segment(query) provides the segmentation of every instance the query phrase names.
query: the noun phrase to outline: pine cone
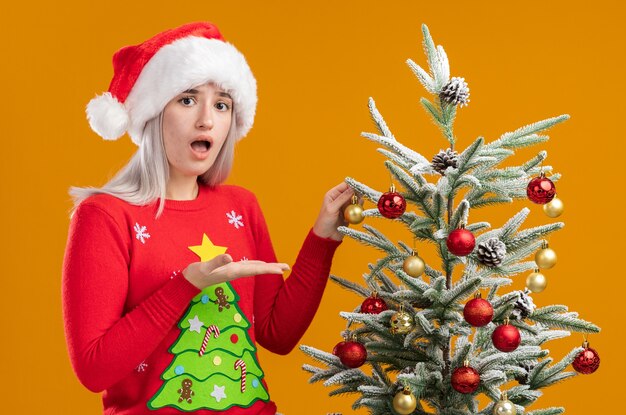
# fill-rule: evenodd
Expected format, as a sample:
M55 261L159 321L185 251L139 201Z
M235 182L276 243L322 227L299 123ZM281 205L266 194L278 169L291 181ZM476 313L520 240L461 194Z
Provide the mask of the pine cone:
M510 318L516 320L522 320L528 317L534 311L536 307L531 296L529 295L531 291L526 288L523 292L518 290L518 298L511 313Z
M468 105L469 101L469 88L467 84L464 80L464 78L457 77L453 77L443 88L439 95L440 99L445 102L450 104L457 105L462 107Z
M478 245L477 254L478 260L483 264L489 266L497 266L501 263L504 258L506 254L506 248L505 244L496 237L492 237L486 241L482 242Z
M445 170L450 166L456 168L458 159L458 153L449 148L444 151L442 150L436 155L434 157L431 164L432 168L441 174L444 175Z
M526 371L525 375L519 375L515 376L515 380L519 383L523 385L524 385L528 384L530 371L537 365L537 361L525 361L518 365Z

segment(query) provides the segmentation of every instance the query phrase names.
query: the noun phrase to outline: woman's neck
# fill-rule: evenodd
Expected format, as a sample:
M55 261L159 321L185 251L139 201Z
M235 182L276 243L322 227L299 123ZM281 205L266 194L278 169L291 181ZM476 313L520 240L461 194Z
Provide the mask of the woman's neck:
M166 199L173 200L193 200L197 198L199 190L199 186L196 178L191 180L188 178L181 179L169 178L166 188Z

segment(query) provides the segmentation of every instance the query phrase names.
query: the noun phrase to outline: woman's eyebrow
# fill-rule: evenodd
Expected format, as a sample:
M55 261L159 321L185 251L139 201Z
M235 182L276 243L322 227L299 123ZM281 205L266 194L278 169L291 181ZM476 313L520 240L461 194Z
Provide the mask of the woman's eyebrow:
M218 91L217 94L223 97L224 97L228 98L232 100L232 97L227 93L222 91ZM185 91L182 93L195 94L199 93L199 91L195 89L190 89Z

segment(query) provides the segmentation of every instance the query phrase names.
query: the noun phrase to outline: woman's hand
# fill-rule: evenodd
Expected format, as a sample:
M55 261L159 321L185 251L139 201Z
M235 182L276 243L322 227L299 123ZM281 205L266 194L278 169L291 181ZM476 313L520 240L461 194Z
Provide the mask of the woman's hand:
M338 241L342 240L343 235L337 231L337 227L347 224L343 216L344 209L350 204L354 191L344 181L330 190L324 196L323 204L317 219L313 228L314 233L320 237L333 239Z
M227 254L222 254L208 261L191 263L183 272L183 276L195 286L200 289L223 282L231 281L238 278L263 274L283 274L284 271L289 270L289 266L284 263L267 263L263 261L252 260L233 262L232 257Z

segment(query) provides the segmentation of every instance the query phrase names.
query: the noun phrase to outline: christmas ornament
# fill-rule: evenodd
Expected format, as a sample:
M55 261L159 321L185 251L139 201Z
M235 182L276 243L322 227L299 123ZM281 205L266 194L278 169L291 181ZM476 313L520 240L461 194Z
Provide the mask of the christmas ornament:
M474 392L478 387L480 383L480 376L478 372L473 368L469 366L469 361L465 361L464 366L456 368L453 372L451 376L451 383L453 388L458 392L465 394L469 394Z
M367 358L367 352L364 346L360 343L356 341L347 341L337 350L337 354L341 361L344 365L351 368L355 368L359 367L363 365Z
M199 355L200 357L204 355L204 354L210 337L213 333L215 338L218 338L220 334L219 328L215 325L210 325L207 329L203 340L202 345L199 351Z
M395 186L392 184L390 187L390 191L382 194L378 202L378 209L381 214L385 217L390 219L394 219L400 216L405 212L406 208L406 202L403 196L395 191Z
M558 198L554 197L550 202L543 205L543 210L546 215L552 218L556 218L562 214L564 210L564 205L562 201Z
M434 157L431 163L431 167L442 175L444 175L445 171L448 167L456 168L458 160L458 153L455 151L449 148L444 151L442 150L436 155Z
M403 415L407 415L412 413L416 409L417 405L417 401L415 397L408 386L405 386L405 388L394 396L393 403L393 408L396 413Z
M240 386L241 393L244 393L246 388L246 373L247 371L245 362L241 359L237 359L234 365L234 370L241 369L242 376L241 377L241 388Z
M518 298L514 306L511 316L514 320L522 320L528 317L534 311L536 307L531 296L529 295L531 291L527 288L523 291L517 291L518 294Z
M425 268L425 264L422 258L413 253L405 259L403 263L403 269L409 276L414 277L418 277L423 274Z
M542 248L535 254L535 261L539 269L550 269L556 264L557 260L557 256L554 250L550 249L547 241L543 240Z
M340 342L335 345L332 351L332 354L339 357L342 348L346 343L346 341L345 340Z
M521 335L517 327L513 326L509 324L509 320L510 319L506 318L504 324L497 327L492 334L492 341L495 347L499 350L505 352L511 352L517 349L521 342Z
M506 392L502 392L502 396L500 401L495 404L493 414L496 415L516 415L517 413L515 406L512 402L508 400Z
M534 273L529 274L526 280L526 287L531 291L535 293L540 293L545 289L547 285L547 281L545 276L539 272L539 269L535 269Z
M373 293L370 297L366 298L362 304L360 310L361 313L375 314L379 314L379 313L388 309L387 305L383 299L378 297L376 293Z
M467 302L464 308L463 314L466 321L474 327L481 327L486 325L492 320L494 312L492 305L486 300L481 298L481 294L476 292L475 298Z
M594 349L590 348L588 342L585 340L583 343L584 350L579 353L576 357L572 364L576 371L582 374L590 374L594 372L599 368L600 362L600 358L598 354Z
M449 82L445 85L439 95L440 99L444 102L449 104L458 105L461 107L466 106L469 102L469 95L470 95L468 86L463 77L452 77Z
M405 334L409 332L413 329L413 320L411 316L403 310L403 305L401 305L399 311L394 314L391 318L390 322L391 326L391 333L396 334Z
M453 254L457 256L465 256L470 254L473 250L475 246L475 238L473 234L469 231L464 228L464 224L461 228L453 230L448 236L446 243L449 251Z
M555 197L556 191L554 183L550 179L546 178L544 173L541 171L541 176L531 180L527 187L527 195L530 200L535 203L540 204L545 204L551 201Z
M491 267L500 265L506 254L506 245L496 237L492 237L485 241L480 243L477 248L477 257L480 262L485 265Z
M351 224L357 224L361 223L364 219L363 210L362 206L358 203L358 199L355 194L352 198L352 203L345 208L344 213L344 219Z

